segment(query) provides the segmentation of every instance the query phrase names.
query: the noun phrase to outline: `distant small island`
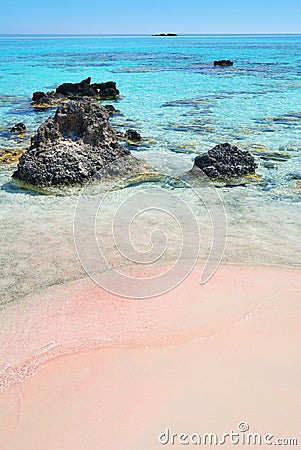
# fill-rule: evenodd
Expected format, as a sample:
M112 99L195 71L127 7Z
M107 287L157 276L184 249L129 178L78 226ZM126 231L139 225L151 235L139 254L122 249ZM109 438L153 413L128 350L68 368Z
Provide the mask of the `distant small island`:
M164 33L159 33L161 34L154 34L151 36L177 36L177 34L173 33L166 33L168 34Z

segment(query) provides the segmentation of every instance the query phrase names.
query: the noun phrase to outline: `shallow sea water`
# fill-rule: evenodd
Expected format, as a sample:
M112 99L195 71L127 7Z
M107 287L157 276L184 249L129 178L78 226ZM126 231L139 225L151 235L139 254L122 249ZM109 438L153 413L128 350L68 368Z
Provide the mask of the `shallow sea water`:
M134 155L150 161L161 172L177 177L192 167L194 157L221 142L229 142L252 152L258 164L257 176L231 183L217 183L216 188L225 208L228 225L228 239L223 261L234 263L300 266L301 120L301 59L300 54L301 36L187 36L172 38L134 37L0 37L0 148L14 148L26 146L35 130L55 110L35 111L30 104L32 92L51 90L64 81L77 82L89 76L96 82L115 80L122 96L113 103L122 113L111 118L113 125L121 131L131 127L140 132L144 139L141 145L130 147ZM83 277L85 273L77 257L73 239L73 218L81 188L40 192L18 187L11 182L11 175L15 167L11 166L0 166L0 187L1 220L0 227L1 257L0 304L4 305L51 285ZM200 226L202 241L200 260L207 257L211 243L212 228L206 210L192 189L181 186L176 192L193 210ZM102 221L107 225L118 202L144 187L154 186L153 179L125 183L122 189L112 191ZM133 234L138 246L143 245L157 223L155 219L138 223ZM8 132L10 126L21 121L26 123L28 131L24 138L14 137ZM212 61L225 58L235 61L232 68L212 68ZM171 246L177 242L176 229L160 218L162 226L169 230ZM109 233L107 241L108 256L114 255ZM98 230L106 242L105 226L100 223ZM164 189L164 178L158 178L155 185ZM167 252L165 260L173 260L173 252Z

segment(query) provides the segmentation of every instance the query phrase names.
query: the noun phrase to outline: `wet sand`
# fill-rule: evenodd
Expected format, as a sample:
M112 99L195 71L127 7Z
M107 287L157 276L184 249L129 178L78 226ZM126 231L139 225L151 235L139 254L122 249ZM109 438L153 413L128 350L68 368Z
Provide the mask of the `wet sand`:
M300 316L301 270L285 268L221 266L215 276L205 285L199 285L199 267L176 289L160 297L146 300L126 300L106 293L88 279L49 288L37 295L28 297L2 315L0 332L1 348L0 354L2 391L0 395L0 450L99 450L136 450L186 447L178 442L179 433L215 433L221 435L237 428L239 422L248 422L250 433L271 433L274 438L297 438L300 446L301 368L300 346L301 340ZM167 428L176 435L173 446L170 440L164 447L157 438ZM229 443L221 447L232 448ZM239 443L236 448L247 447Z

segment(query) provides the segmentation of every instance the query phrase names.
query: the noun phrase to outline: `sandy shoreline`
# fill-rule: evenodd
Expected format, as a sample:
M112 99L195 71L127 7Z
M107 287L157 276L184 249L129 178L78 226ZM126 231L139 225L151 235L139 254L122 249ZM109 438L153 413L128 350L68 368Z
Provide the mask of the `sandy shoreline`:
M167 428L176 433L210 432L225 433L231 429L236 430L238 422L247 421L252 432L271 433L277 437L299 438L301 397L300 393L301 365L299 348L301 340L299 299L301 290L300 270L268 267L221 266L211 281L203 286L198 283L200 268L196 267L190 276L172 292L151 300L125 300L106 293L88 279L49 288L37 295L29 296L2 317L0 332L1 350L2 388L6 389L0 396L0 450L71 449L118 449L129 450L164 447L158 442L158 435ZM178 442L172 448L183 448ZM57 357L61 353L72 353Z

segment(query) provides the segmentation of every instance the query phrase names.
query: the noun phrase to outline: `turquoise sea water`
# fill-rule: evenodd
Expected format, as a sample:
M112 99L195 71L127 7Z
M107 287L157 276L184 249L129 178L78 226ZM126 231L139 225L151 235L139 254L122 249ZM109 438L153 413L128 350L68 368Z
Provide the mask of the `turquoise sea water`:
M195 156L222 142L229 142L253 153L259 165L257 177L235 186L218 186L225 207L229 226L228 239L224 260L230 262L300 265L301 120L301 35L277 36L181 36L174 38L131 36L38 37L0 36L0 148L27 146L31 134L54 110L34 111L30 104L32 92L40 90L48 92L64 81L77 82L91 75L93 82L116 81L122 97L113 103L123 114L112 118L113 125L122 130L131 127L139 131L145 139L141 145L132 149L134 154L147 159L148 152L157 155L158 166L164 171L174 164L173 173L177 174L191 167ZM0 173L1 226L0 230L2 278L0 288L3 304L49 285L84 276L75 254L72 235L72 222L78 191L71 191L65 195L35 195L30 191L19 189L10 182L14 166L1 166ZM13 137L7 130L17 122L26 122L28 132L24 138ZM232 59L235 65L230 68L214 68L212 62L217 59Z

